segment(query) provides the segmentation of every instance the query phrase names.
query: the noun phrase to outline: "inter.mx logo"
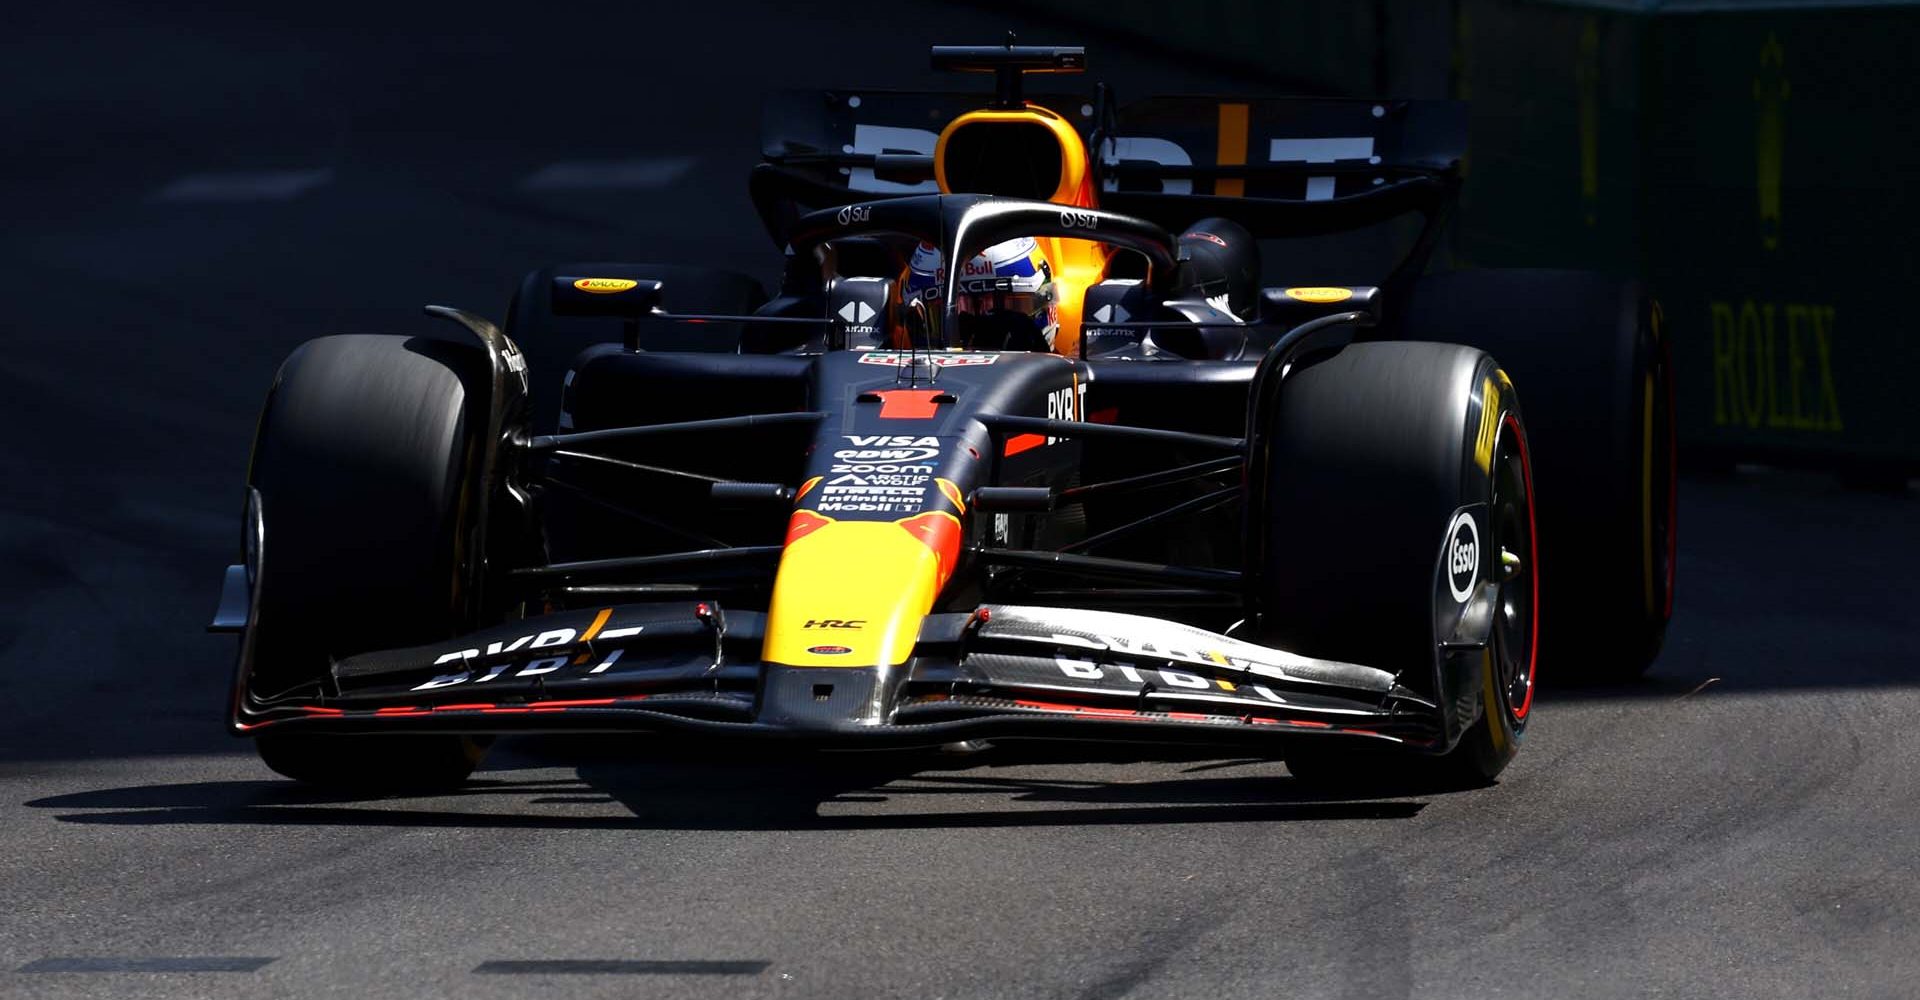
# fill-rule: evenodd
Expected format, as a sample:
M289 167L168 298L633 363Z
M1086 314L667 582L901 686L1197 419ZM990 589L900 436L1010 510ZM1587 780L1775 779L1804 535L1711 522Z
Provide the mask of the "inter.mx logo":
M863 301L848 301L838 311L838 315L848 323L867 324L876 314L875 308Z

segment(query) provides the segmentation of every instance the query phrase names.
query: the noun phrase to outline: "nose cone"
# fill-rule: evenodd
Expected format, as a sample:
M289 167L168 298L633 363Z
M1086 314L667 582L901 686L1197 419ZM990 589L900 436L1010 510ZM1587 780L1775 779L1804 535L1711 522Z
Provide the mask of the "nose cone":
M770 603L763 658L766 663L799 667L892 667L904 663L912 653L922 622L955 567L961 535L961 520L942 510L891 521L837 520L810 510L794 511Z

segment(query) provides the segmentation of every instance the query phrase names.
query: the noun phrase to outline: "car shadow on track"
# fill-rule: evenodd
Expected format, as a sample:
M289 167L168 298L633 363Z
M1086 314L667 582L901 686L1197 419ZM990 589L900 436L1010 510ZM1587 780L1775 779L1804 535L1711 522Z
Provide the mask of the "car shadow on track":
M1169 776L1162 765L1149 778L1087 778L1085 768L1062 768L1058 777L1026 764L1103 764L1135 759L1090 752L989 752L957 758L947 755L688 755L682 750L600 741L548 740L506 748L499 764L456 792L441 795L357 798L311 789L283 780L240 780L106 788L34 799L27 806L58 811L62 822L104 825L172 825L176 824L538 829L872 830L936 828L990 828L1409 819L1426 807L1423 800L1345 797L1312 790L1279 775L1225 776L1209 773L1247 762L1160 755L1154 761L1192 764ZM531 777L531 770L569 766L578 777ZM1017 774L993 773L1008 765L1021 765Z

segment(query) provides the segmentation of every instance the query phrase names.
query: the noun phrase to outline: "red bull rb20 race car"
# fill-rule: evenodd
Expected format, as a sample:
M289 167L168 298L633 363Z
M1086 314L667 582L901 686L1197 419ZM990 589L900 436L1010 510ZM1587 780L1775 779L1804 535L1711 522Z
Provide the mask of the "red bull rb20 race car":
M334 336L303 344L282 365L263 409L248 478L241 559L229 569L215 626L241 635L229 721L283 775L366 790L462 782L491 735L533 731L637 732L847 748L935 746L979 739L1071 739L1215 745L1281 756L1300 779L1485 784L1510 761L1527 730L1540 677L1637 675L1655 655L1672 605L1672 385L1656 307L1630 282L1555 271L1423 273L1457 190L1464 115L1449 103L1173 97L1121 106L1109 91L1027 99L1026 73L1079 71L1079 47L936 47L935 65L995 75L993 94L801 93L770 98L767 141L749 193L787 268L774 296L747 277L671 264L565 264L527 277L505 325L437 306L448 336ZM1261 240L1314 238L1410 215L1422 224L1403 260L1375 284L1264 285ZM586 324L611 335L555 374L532 373L520 348ZM660 349L689 330L708 350Z

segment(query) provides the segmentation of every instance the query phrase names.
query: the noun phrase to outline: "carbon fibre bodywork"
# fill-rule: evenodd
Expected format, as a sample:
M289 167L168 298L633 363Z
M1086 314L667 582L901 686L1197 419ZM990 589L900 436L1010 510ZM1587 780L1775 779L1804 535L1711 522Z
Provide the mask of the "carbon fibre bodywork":
M564 442L594 441L597 461L575 461L570 447L551 446L536 482L553 561L511 571L533 606L553 609L432 645L339 657L324 682L302 696L262 700L247 690L244 646L233 726L340 731L658 731L793 738L831 745L917 745L986 736L1064 736L1276 746L1291 738L1344 735L1443 751L1474 718L1477 642L1437 649L1433 675L1406 678L1362 665L1304 658L1222 634L1248 614L1240 516L1205 518L1126 535L1125 528L1156 508L1213 497L1233 514L1248 458L1243 438L1258 362L1089 362L1031 353L908 355L870 350L771 356L632 352L610 344L581 356L569 378ZM932 558L935 581L926 607L842 607L843 586L805 579L821 604L770 610L783 562L807 533L841 522L881 525ZM792 502L714 505L714 482L800 483ZM573 491L646 498L650 510L679 513L679 524L636 524ZM1044 490L1048 509L976 511L982 489ZM722 424L763 418L764 423L645 437L643 455L619 450L622 429ZM828 484L849 479L907 484L835 493ZM272 560L270 515L249 558ZM1076 546L1119 530L1097 557L1076 555ZM703 538L702 559L685 559L685 535ZM881 586L882 597L912 589L906 578ZM1189 471L1155 487L1155 468ZM779 614L792 625L783 641L769 621ZM863 577L884 568L854 564L841 571ZM833 556L859 561L867 550L840 548Z
M1225 203L1272 233L1291 212L1311 231L1338 216L1353 226L1387 209L1439 216L1453 185L1452 161L1433 137L1446 109L1315 107L1342 122L1378 121L1390 181L1367 185L1345 164L1328 200L1296 169L1308 199L1274 196L1275 175L1228 162L1162 171L1168 181L1217 180L1216 194L1254 184L1260 195L1167 201L1106 184L1140 173L1126 162L1091 162L1078 134L1052 112L1011 102L1004 90L992 111L964 114L946 130L1043 124L1061 145L1055 201L950 192L893 191L878 197L841 183L839 153L771 151L750 186L770 230L789 253L786 287L751 316L669 314L674 292L641 272L538 275L556 312L621 320L625 339L586 350L567 371L555 434L525 426L526 374L511 340L477 316L440 309L483 346L492 381L469 387L472 463L458 512L454 621L419 626L424 643L399 649L327 648L325 674L269 691L257 684L260 594L275 559L273 507L250 495L244 565L229 574L219 622L242 633L231 719L233 731L390 732L651 731L794 739L835 746L928 745L981 737L1078 737L1267 746L1338 737L1446 754L1483 715L1499 575L1492 545L1456 545L1455 530L1493 539L1485 503L1436 512L1396 584L1432 596L1432 615L1404 615L1415 655L1390 667L1294 653L1271 642L1275 568L1288 533L1317 526L1271 524L1266 497L1277 476L1268 445L1288 372L1339 351L1382 318L1375 288L1258 289L1258 257L1247 229L1218 218L1208 231L1172 235L1156 218ZM1059 324L1022 351L962 331L956 282L918 306L943 321L913 325L895 283L902 251L930 245L950 264L1015 237L1041 241L1053 257ZM1457 446L1498 423L1500 394L1477 389L1493 362L1469 351L1467 369L1441 373L1440 479L1462 468ZM718 322L744 330L733 353L647 352L649 323ZM1094 144L1117 138L1106 110L1094 115ZM1147 108L1164 125L1194 111L1176 104ZM1143 269L1127 276L1109 266L1124 251Z

